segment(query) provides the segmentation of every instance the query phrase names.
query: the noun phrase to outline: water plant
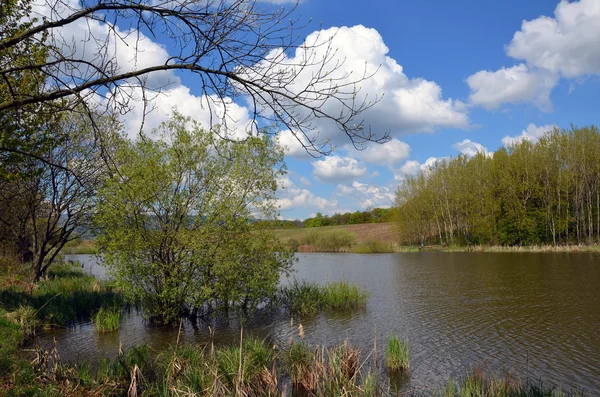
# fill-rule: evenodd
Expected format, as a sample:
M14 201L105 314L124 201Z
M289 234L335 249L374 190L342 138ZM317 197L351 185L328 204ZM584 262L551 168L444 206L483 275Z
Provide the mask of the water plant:
M388 370L392 372L399 372L409 369L410 357L408 342L393 334L389 339L385 351L385 365Z
M357 284L345 281L331 282L322 288L321 299L325 308L330 309L345 309L363 306L365 306L369 295L369 293L360 288Z
M344 281L333 282L322 286L316 283L309 282L305 280L301 281L294 280L291 284L280 289L279 298L280 303L292 313L302 315L311 315L316 313L321 310L336 310L353 308L365 306L369 295L368 292L363 290L357 284Z
M121 311L119 307L112 307L106 308L102 307L92 316L92 320L98 332L109 332L118 330L120 326Z

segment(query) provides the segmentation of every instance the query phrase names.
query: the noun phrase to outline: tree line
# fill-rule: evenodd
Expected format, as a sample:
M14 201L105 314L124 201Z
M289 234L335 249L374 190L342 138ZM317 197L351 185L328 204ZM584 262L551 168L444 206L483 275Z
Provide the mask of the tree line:
M429 169L405 180L396 192L397 220L401 242L407 244L469 245L474 244L496 245L573 244L600 244L600 131L594 126L579 128L573 126L569 129L554 129L548 132L537 142L523 140L489 155L482 153L469 157L463 155L438 162Z

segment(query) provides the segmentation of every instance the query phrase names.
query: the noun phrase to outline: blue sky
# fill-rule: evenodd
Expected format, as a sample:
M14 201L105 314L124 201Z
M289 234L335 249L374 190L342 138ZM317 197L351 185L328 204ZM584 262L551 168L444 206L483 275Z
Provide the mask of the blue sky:
M288 192L282 191L282 217L286 219L305 218L320 210L324 213L389 206L396 188L405 176L442 157L482 150L492 152L515 139L536 139L547 126L569 127L572 122L578 125L598 124L600 97L600 1L567 2L545 1L417 1L378 1L367 6L361 1L324 1L304 0L298 7L300 12L322 23L323 28L360 25L375 30L389 50L386 55L402 66L402 72L410 79L421 78L438 85L441 90L441 100L459 100L465 109L456 106L454 111L468 118L467 123L433 122L433 127L425 122L413 129L406 129L398 119L398 127L391 129L392 138L405 143L411 150L397 160L387 164L382 163L391 154L407 149L401 145L387 153L377 149L381 161L367 161L361 153L339 147L332 155L340 158L327 164L313 160L288 157L289 175ZM424 119L435 119L435 115L423 114ZM328 174L318 171L327 166Z
M319 212L326 214L391 206L397 186L408 176L413 175L441 158L482 151L490 154L502 146L520 139L536 140L546 130L555 126L566 129L572 124L581 125L600 124L600 0L561 1L531 0L477 1L473 0L437 1L427 0L415 1L301 0L295 12L302 22L313 20L300 32L300 40L312 41L322 28L321 37L329 37L340 58L346 60L340 72L352 72L367 65L370 70L380 69L373 78L363 83L363 93L385 96L378 104L360 115L374 133L389 133L392 140L382 145L374 144L360 152L348 147L350 142L327 124L317 124L322 139L330 138L336 149L330 156L318 159L306 155L288 131L280 131L279 141L287 147L286 158L289 174L279 182L278 202L282 219L303 219ZM203 124L210 124L216 113L203 110L204 100L196 77L183 73L160 72L151 76L159 84L171 82L164 94L152 99L154 110L146 119L144 126L149 129L165 119L175 106L182 114L195 118ZM136 35L124 35L109 46L120 66L133 68L156 62L166 62L172 50L164 37L152 37L148 35L141 40L143 52L134 54ZM110 34L106 26L96 21L82 20L61 28L63 37L85 40L86 28L97 37ZM246 102L235 102L228 107L228 116L241 126L247 125L251 117ZM135 106L124 118L125 127L132 137L138 132L144 107ZM42 5L33 12L49 17L50 11ZM294 5L287 0L272 0L285 8ZM77 0L66 0L74 10L78 5ZM122 33L128 27L118 26Z

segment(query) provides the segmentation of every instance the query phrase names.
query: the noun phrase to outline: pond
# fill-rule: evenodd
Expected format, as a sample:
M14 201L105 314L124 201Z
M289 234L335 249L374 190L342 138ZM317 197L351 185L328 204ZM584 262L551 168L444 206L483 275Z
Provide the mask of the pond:
M395 333L409 340L412 358L409 376L402 380L402 389L409 390L436 387L445 383L448 378L464 376L470 368L481 366L500 375L509 372L566 388L579 387L593 395L600 395L600 255L584 253L463 253L422 252L389 254L341 254L307 253L298 254L295 277L321 283L339 280L355 282L371 292L367 307L361 310L339 313L324 313L314 317L291 320L289 315L256 316L242 325L245 331L281 345L287 344L290 337L298 336L298 324L302 323L308 341L332 346L348 339L352 345L360 347L364 357L372 350L376 339L380 350L389 335ZM150 326L134 310L123 318L120 332L97 334L90 323L77 324L71 328L51 330L39 337L38 343L49 347L55 338L62 359L69 362L97 362L101 356L115 356L119 349L145 343L158 350L176 342L177 329ZM213 323L216 343L231 343L238 340L241 324L235 320ZM187 342L206 342L209 338L208 324L201 324L195 329L187 323L182 330L181 339ZM67 259L82 261L85 270L104 278L104 269L90 256L67 256Z

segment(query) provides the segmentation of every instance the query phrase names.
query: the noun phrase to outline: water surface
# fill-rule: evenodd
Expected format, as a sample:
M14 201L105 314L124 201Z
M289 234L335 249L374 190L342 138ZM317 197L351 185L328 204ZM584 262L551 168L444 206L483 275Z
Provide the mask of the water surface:
M566 388L579 387L592 395L600 395L600 255L589 253L463 253L422 252L390 254L338 254L306 253L298 254L295 277L321 283L339 280L356 282L372 293L365 310L340 313L325 313L312 318L290 320L289 315L259 316L244 324L244 330L279 344L286 344L290 337L298 335L298 322L302 322L308 341L332 345L347 339L366 354L372 350L376 338L380 352L388 334L397 333L409 340L412 358L410 374L403 382L402 389L418 389L441 386L448 378L463 376L472 366L482 366L501 375L512 372ZM88 322L49 332L38 339L42 345L50 345L54 337L62 357L68 361L96 361L100 355L115 356L121 343L123 349L144 342L159 350L175 342L178 330L148 326L138 314L132 312L124 317L120 332L97 334ZM216 343L230 343L239 339L240 322L222 321L216 324ZM188 342L205 342L209 339L208 325L200 323L198 329L185 325L180 338ZM84 270L105 278L104 269L89 256L68 256L84 263Z

